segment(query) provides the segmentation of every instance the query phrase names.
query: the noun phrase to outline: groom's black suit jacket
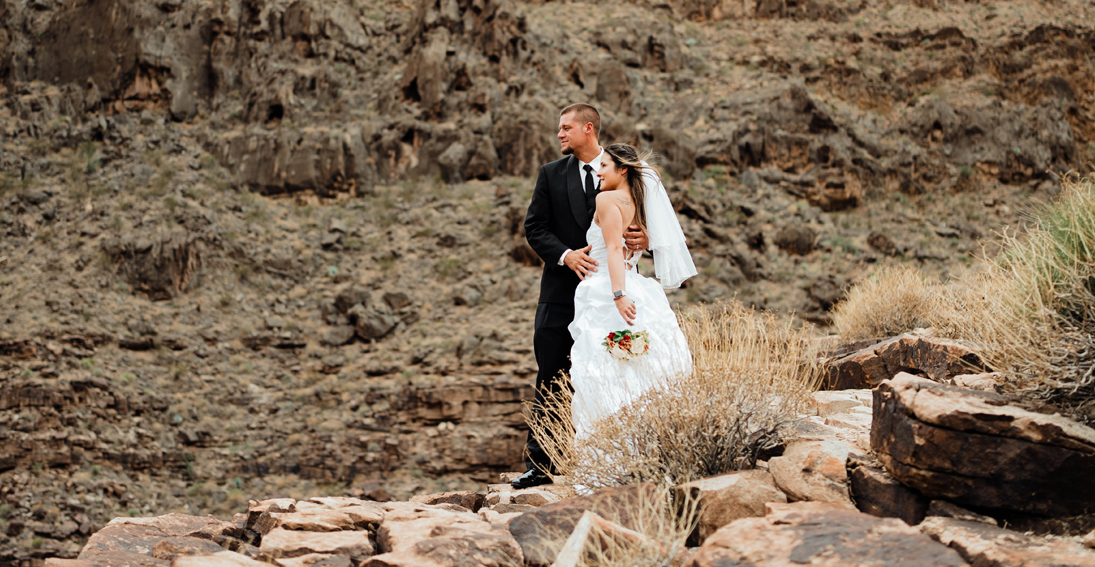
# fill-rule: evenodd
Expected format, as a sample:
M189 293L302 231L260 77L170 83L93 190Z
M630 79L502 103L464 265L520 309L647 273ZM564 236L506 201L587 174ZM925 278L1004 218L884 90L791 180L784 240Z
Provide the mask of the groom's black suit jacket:
M576 250L587 246L586 233L592 222L592 215L588 206L590 202L583 187L579 160L573 155L541 166L524 225L528 243L544 262L539 303L573 304L575 291L581 279L568 267L558 265L559 259L567 249Z

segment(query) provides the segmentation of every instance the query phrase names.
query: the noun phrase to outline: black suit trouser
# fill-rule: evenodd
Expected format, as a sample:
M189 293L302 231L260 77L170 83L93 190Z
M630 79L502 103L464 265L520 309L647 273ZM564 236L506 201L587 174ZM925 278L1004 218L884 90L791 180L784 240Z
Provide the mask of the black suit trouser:
M539 303L536 311L534 331L534 348L538 369L536 380L535 404L533 411L537 417L555 420L571 420L569 408L545 413L544 408L545 399L551 394L557 394L563 387L570 389L569 375L570 365L570 354L573 341L568 328L574 317L574 304L548 303ZM530 429L526 447L526 464L529 469L537 468L545 471L554 472L554 467ZM560 375L564 377L562 381L558 379Z

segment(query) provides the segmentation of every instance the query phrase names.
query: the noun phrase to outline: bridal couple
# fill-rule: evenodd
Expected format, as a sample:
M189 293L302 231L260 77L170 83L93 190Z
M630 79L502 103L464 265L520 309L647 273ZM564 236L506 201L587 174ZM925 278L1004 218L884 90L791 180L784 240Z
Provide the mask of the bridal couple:
M615 144L603 148L598 141L600 117L595 107L576 103L560 111L558 136L564 158L541 166L525 222L526 239L545 264L534 328L534 347L538 368L534 412L544 412L544 401L563 386L567 375L572 393L571 417L577 438L589 435L596 421L611 415L664 381L670 374L690 371L691 353L663 290L676 287L697 272L685 244L685 238L659 176L631 145ZM517 489L550 483L554 465L530 431L527 445L526 472L511 483ZM643 277L635 268L645 249L653 252L656 280Z

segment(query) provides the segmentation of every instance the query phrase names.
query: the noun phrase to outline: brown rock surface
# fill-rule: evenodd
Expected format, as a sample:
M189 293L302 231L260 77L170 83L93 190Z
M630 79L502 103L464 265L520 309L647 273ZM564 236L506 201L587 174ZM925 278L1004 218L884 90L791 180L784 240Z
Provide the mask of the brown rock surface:
M269 565L268 564L231 551L223 551L215 554L199 556L185 556L177 558L171 563L171 567L261 567Z
M345 555L351 557L355 562L359 562L372 555L375 551L368 531L350 531L316 532L296 531L278 528L264 535L259 548L261 552L275 558L284 557L296 557L309 554Z
M270 510L286 509L275 503L250 523L251 528L263 535L278 527L288 530L311 531L315 532L366 529L378 525L385 513L382 504L350 498L340 499L314 499L318 501L300 501L290 505L293 511L279 512ZM251 514L263 506L251 509Z
M640 509L644 499L653 498L655 490L644 484L603 489L591 495L565 499L527 512L509 521L509 529L520 546L526 561L535 565L550 565L585 511L591 511L608 520L629 529L635 529L636 511Z
M777 486L793 501L813 501L851 504L848 489L848 479L846 465L851 448L845 443L835 440L800 440L791 442L781 456L769 459L768 466Z
M693 538L698 546L718 529L739 518L764 516L766 508L765 504L771 502L786 503L788 497L777 487L771 473L761 470L747 470L703 479L680 485L677 489L692 498L697 500L699 508L698 523Z
M172 537L161 540L154 545L151 552L152 556L159 559L172 560L179 556L208 555L226 550L222 546L208 539L193 537Z
M438 504L445 503L459 505L473 512L477 512L484 505L486 498L485 494L474 491L459 491L425 495L417 495L411 498L411 501L426 504Z
M981 365L980 361L969 347L958 341L911 333L889 339L829 362L829 373L824 387L833 390L872 388L900 372L915 372L923 374L938 382L944 382L957 375L969 373Z
M418 506L400 507L387 514L376 535L379 554L369 559L364 565L375 567L409 567L413 566L432 567L455 567L463 565L483 565L489 567L503 567L523 563L522 549L504 525L494 525L484 521L474 514Z
M771 512L764 517L739 519L715 532L696 553L689 567L712 567L738 565L769 567L806 564L810 565L840 567L865 566L918 567L930 565L938 567L967 565L955 551L934 542L913 528L896 519L881 519L856 511L820 503L796 503L770 506Z
M164 516L141 518L116 518L92 536L79 554L79 559L96 561L98 557L108 554L124 553L152 557L155 546L160 542L169 538L201 537L208 540L212 538L213 532L223 527L225 523L212 517L198 517L179 514L169 514Z
M855 505L860 511L879 517L891 517L900 519L910 525L918 524L925 516L928 511L930 500L917 492L905 486L889 475L879 462L865 456L852 454L847 463L850 492Z
M1058 415L1045 415L1006 405L1007 400L996 394L943 385L902 372L875 390L874 415L871 444L887 471L904 484L931 498L943 499L979 509L1009 510L1051 516L1077 515L1095 506L1095 487L1088 481L1095 473L1095 431Z
M918 527L923 533L957 551L972 565L979 567L1048 567L1055 566L1086 567L1095 566L1095 552L1074 541L1065 539L1034 536L1004 529L983 523L938 517L929 517Z

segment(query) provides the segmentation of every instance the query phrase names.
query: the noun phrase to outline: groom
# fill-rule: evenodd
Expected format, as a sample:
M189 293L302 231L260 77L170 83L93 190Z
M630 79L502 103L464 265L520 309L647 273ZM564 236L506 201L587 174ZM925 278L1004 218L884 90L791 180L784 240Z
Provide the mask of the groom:
M587 255L591 248L584 238L593 218L599 183L597 175L604 152L598 141L600 117L596 108L586 104L573 104L560 111L558 137L565 158L543 165L540 170L525 222L526 237L529 244L545 263L534 327L534 349L538 367L534 412L542 412L546 394L558 392L562 384L555 377L570 370L569 356L573 342L568 327L574 317L574 295L579 282L597 269L597 262ZM526 447L526 472L511 483L518 489L549 483L554 470L549 458L530 431ZM624 233L628 250L645 250L648 244L646 236L634 225ZM569 415L548 416L555 419L569 419Z

